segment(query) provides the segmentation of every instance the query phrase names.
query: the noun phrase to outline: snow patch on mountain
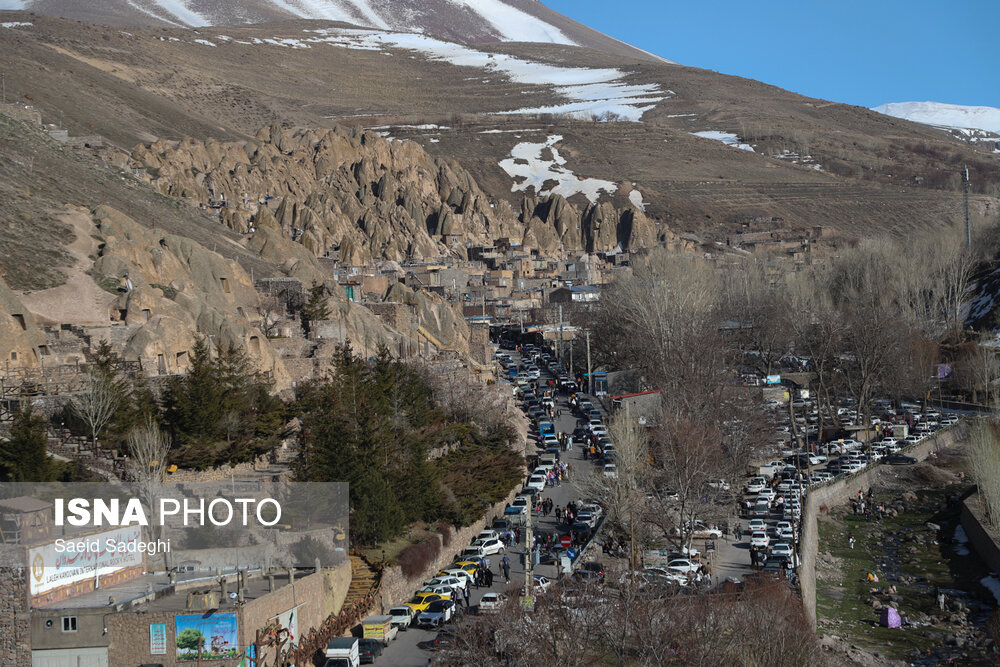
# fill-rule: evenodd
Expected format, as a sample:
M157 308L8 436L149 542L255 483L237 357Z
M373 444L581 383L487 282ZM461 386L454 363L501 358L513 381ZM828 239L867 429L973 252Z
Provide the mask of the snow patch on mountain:
M404 32L424 32L428 27L426 13L419 2L387 2L383 0L260 0L244 3L207 3L202 0L123 0L130 8L168 23L193 27L257 22L275 13L294 18L347 22L361 27ZM517 41L577 45L558 28L533 14L500 0L442 0L445 6L453 6L452 14L460 14L475 27L474 31L481 41L490 41L491 36L499 41ZM21 10L32 9L43 0L0 0L0 9Z
M576 118L638 121L644 113L669 96L670 91L663 91L657 84L631 84L625 82L626 73L616 69L556 66L520 58L501 53L488 52L418 34L345 29L307 30L317 36L303 40L312 43L328 43L351 48L374 50L391 47L418 51L428 58L460 66L481 68L489 72L504 75L515 82L533 85L552 85L559 96L566 98L566 102L548 106L500 112L506 114L565 114Z
M931 102L905 102L885 104L872 109L876 112L891 116L924 124L950 128L974 128L1000 134L1000 108L981 106L968 106Z
M451 3L470 9L478 14L489 23L502 37L504 41L517 41L576 45L568 38L557 28L529 14L498 0L447 0Z
M200 26L209 25L210 21L207 17L189 8L190 0L155 0L151 8L148 2L140 2L136 0L128 0L129 5L142 12L171 22L177 22L191 26Z
M730 146L751 152L755 152L752 146L745 143L741 143L738 136L734 134L720 131L702 131L689 133L697 136L718 141Z
M590 202L595 203L603 192L611 194L617 190L617 186L612 182L599 179L578 177L570 169L566 168L566 159L561 156L554 146L564 138L560 135L549 135L544 143L523 142L514 146L511 151L511 157L500 162L499 166L516 180L510 191L515 192L534 188L537 196L558 194L568 198L575 194L583 194ZM553 187L546 189L545 184L555 182ZM543 155L546 151L551 155L549 160Z

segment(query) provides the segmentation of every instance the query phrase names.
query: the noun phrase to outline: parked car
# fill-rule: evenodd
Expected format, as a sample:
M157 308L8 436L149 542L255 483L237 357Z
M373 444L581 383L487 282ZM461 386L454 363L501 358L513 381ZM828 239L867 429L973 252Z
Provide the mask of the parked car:
M413 609L417 613L424 611L433 602L449 599L449 596L436 593L426 592L418 592L405 604Z
M616 478L618 474L616 465L612 463L606 463L603 468L603 475L607 477Z
M762 519L752 519L749 523L749 530L752 532L758 531L762 531L766 530L766 522Z
M402 630L407 630L412 624L415 617L414 611L410 606L404 605L389 608L388 614L391 618L392 625L397 627Z
M474 559L481 560L487 555L484 549L479 546L470 546L463 549L460 553L460 557L464 559Z
M747 485L746 490L747 494L759 494L763 489L767 487L767 483L763 477L753 477Z
M487 592L481 597L478 607L479 613L492 613L499 610L504 603L505 599L502 594L493 592Z
M756 547L765 548L768 546L770 541L765 531L756 531L751 534L750 545Z
M525 485L526 488L534 489L540 492L543 491L546 485L546 477L539 474L531 476L528 480Z
M666 569L673 572L689 575L697 573L700 568L700 565L688 559L674 559L669 562Z
M454 613L455 603L450 600L441 600L432 603L422 612L417 617L417 626L427 628L439 627L450 621Z
M461 578L453 576L439 576L424 582L424 590L440 586L445 586L451 589L463 589L467 587L467 580L463 577Z
M888 454L882 461L883 463L893 465L909 465L917 463L917 458L912 457L901 454Z
M486 556L487 555L497 554L504 552L506 548L503 542L494 538L495 539L478 540L472 545L482 548Z

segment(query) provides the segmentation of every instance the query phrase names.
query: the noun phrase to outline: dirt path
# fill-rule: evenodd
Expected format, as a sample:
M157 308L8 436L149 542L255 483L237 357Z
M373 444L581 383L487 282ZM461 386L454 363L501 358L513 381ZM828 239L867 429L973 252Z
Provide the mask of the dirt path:
M24 292L19 295L22 302L42 323L53 324L69 323L74 324L107 324L110 320L109 309L116 297L101 289L87 273L93 264L90 256L94 253L97 243L92 237L95 227L87 211L80 209L66 210L59 218L73 227L76 239L65 247L76 261L66 271L66 282L58 287L32 292Z

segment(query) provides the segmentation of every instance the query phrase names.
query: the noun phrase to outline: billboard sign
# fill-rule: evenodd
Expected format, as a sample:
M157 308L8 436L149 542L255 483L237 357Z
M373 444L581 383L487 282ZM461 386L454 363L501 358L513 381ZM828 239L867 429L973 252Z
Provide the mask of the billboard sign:
M771 375L766 376L765 381L765 385L777 385L781 383L781 374Z
M240 656L239 650L236 613L208 613L197 615L187 615L175 616L176 657L178 661L231 660Z
M53 542L27 550L31 574L29 584L30 595L34 596L82 581L97 579L129 567L141 566L143 557L137 546L142 540L142 529L138 526L130 526L91 535L69 539L58 539Z

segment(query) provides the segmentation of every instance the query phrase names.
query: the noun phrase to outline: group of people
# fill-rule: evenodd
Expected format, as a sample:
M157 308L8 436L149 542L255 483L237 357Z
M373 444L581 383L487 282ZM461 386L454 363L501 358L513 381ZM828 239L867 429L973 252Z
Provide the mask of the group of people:
M862 496L862 492L859 490L855 498L851 500L853 513L855 516L862 515L869 521L873 519L880 521L885 511L884 505L875 503L873 489L869 488L867 496Z
M546 482L549 487L561 485L562 481L569 479L571 468L570 464L563 462L558 462L546 474Z

